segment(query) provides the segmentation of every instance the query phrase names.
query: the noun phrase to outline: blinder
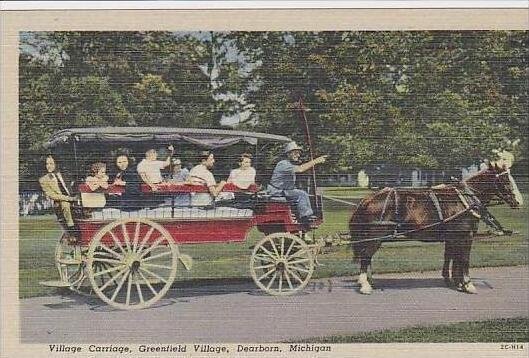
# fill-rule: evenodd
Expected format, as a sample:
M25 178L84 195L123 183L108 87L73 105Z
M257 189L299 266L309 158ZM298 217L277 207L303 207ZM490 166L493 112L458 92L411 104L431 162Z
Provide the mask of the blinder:
M506 175L508 176L509 180L509 186L508 184L507 187L511 186L510 183L512 182L511 177L510 171L508 168L500 173L496 173L494 183L495 189L495 195L497 196L507 204L512 204L510 203L511 199L511 195L505 194L503 189L507 186L506 185L500 182L500 178ZM510 188L511 194L516 197L514 190L514 188Z

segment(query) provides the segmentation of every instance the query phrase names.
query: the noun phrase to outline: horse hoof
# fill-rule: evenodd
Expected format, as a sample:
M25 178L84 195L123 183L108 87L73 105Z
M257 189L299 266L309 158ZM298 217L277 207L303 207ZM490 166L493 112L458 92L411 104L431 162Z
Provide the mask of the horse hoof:
M469 282L463 285L463 291L470 294L475 294L477 293L477 289L475 287L472 282Z
M458 284L457 287L457 291L472 294L476 294L477 292L477 290L473 284L474 283L469 282L468 283L462 284Z
M368 286L361 286L360 291L359 289L360 293L361 293L365 295L370 295L372 292L372 287Z

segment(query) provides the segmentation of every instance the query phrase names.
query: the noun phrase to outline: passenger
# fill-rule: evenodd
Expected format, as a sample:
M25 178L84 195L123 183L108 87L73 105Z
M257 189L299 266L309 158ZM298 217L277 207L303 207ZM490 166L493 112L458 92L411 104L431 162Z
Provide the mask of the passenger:
M106 164L101 162L96 162L91 165L90 170L90 174L86 177L85 182L87 184L91 191L95 191L99 189L108 189L109 185L108 180L110 179L106 173Z
M290 142L285 146L284 153L288 158L280 161L275 167L269 184L267 190L272 196L284 196L291 202L295 203L297 210L297 218L304 224L308 224L314 220L313 211L311 207L310 198L308 193L295 187L296 178L296 174L304 172L317 165L325 162L327 156L321 156L303 164L299 164L302 149L294 142Z
M54 209L60 222L64 224L66 230L68 241L75 242L78 240L78 233L73 219L71 207L71 202L75 202L77 198L71 195L71 191L61 173L58 169L55 161L52 155L48 155L46 158L46 163L45 165L47 174L39 178L39 183L45 195L53 201Z
M169 180L170 183L183 184L187 182L189 177L189 171L186 167L182 168L182 164L180 158L175 158L177 159L173 159L173 171ZM174 206L188 206L191 204L190 195L189 193L179 193L174 195Z
M157 184L162 183L163 179L161 174L161 170L169 166L171 161L172 156L174 152L174 148L171 144L169 147L168 145L169 154L165 161L161 161L157 160L157 151L154 149L150 149L145 153L145 157L137 166L137 170L143 181L150 187L153 192L158 190Z
M173 160L173 171L169 179L169 182L176 183L183 183L187 182L189 175L189 171L186 167L182 167L181 159L177 158Z
M231 170L227 183L232 183L239 188L245 190L249 188L250 186L255 184L256 170L251 166L252 162L252 154L245 153L240 156L239 164L239 168Z
M120 195L116 205L119 209L127 211L138 210L142 208L142 195L140 187L141 179L137 171L133 166L133 159L126 154L121 154L116 157L116 164L118 171L113 181L113 185L124 187L124 192Z
M213 198L217 197L227 182L222 181L217 184L213 175L210 170L214 165L215 162L214 155L208 151L201 152L200 161L201 163L192 168L189 174L189 183L195 185L204 185L208 187L209 193L196 193L192 198L192 205L210 205Z

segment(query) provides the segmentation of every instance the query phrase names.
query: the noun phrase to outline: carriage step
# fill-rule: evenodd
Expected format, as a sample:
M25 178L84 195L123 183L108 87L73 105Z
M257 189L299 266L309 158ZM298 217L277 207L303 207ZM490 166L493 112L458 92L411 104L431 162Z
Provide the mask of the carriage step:
M62 288L67 288L71 286L71 285L69 282L60 280L51 280L49 281L40 281L39 284L45 286L49 287Z
M65 258L63 259L59 259L56 261L60 264L69 265L79 265L83 262L79 259L69 258Z

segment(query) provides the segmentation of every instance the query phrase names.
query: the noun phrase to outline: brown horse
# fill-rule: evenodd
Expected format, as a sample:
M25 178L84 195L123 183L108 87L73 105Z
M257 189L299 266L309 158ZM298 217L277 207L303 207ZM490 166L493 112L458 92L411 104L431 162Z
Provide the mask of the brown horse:
M507 166L503 165L491 164L488 168L459 183L437 186L429 189L397 188L385 188L363 199L353 213L349 223L355 257L360 263L360 274L358 279L361 294L369 294L373 291L367 274L373 256L384 241L414 240L430 242L445 242L445 260L442 274L447 283L454 283L460 291L475 293L476 290L469 277L469 261L473 236L476 232L480 218L480 208L475 198L484 206L489 204L494 197L516 209L524 203ZM452 274L450 278L450 263L452 263Z

